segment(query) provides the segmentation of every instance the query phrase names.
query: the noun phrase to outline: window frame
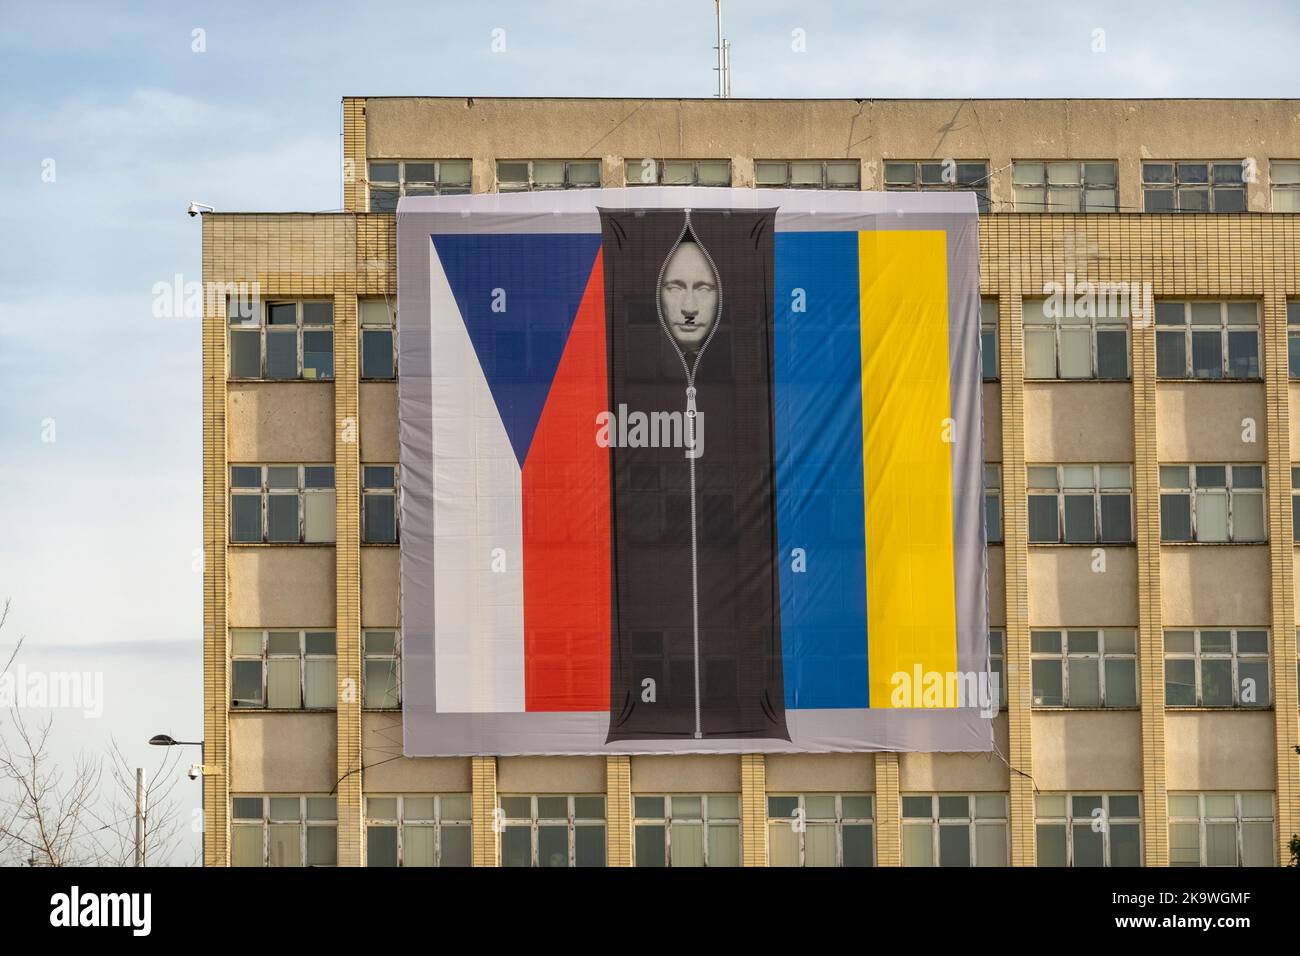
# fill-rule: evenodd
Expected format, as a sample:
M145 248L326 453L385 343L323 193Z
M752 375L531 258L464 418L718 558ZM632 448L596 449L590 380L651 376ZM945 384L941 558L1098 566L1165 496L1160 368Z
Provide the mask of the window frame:
M1118 159L1029 159L1012 160L1012 191L1014 212L1052 215L1109 214L1118 212L1121 207ZM1074 182L1053 184L1049 166L1075 166L1077 175ZM1087 183L1088 166L1111 166L1112 179L1110 183ZM1077 208L1052 208L1058 205L1051 200L1054 191L1060 193L1077 193L1078 201ZM1108 204L1101 204L1101 208L1089 208L1089 193L1113 193L1112 201ZM1021 198L1021 189L1042 189L1044 199L1034 202ZM1035 166L1041 167L1041 178L1030 181L1021 181L1020 174Z
M1132 377L1132 340L1130 332L1131 317L1127 314L1112 316L1046 316L1045 305L1048 299L1030 298L1022 302L1024 346L1026 368L1025 381L1048 381L1129 382ZM1064 375L1062 339L1065 335L1087 332L1089 344L1089 375ZM1124 337L1123 351L1125 368L1123 377L1101 375L1100 363L1099 334L1122 332ZM1028 367L1031 335L1044 335L1050 330L1053 340L1053 375L1031 374ZM1030 322L1031 308L1037 309L1047 321ZM1129 312L1127 305L1116 303L1123 313Z
M314 464L297 463L229 464L227 471L228 489L228 543L233 546L253 546L262 545L285 546L303 545L314 546L333 546L337 539L337 474L334 462ZM294 541L270 540L270 498L291 495L297 496L297 535ZM330 510L334 516L329 537L318 540L307 540L307 503L311 495L329 496L334 501ZM259 497L261 529L258 540L237 540L235 536L236 511L234 501L236 497L252 498L255 494ZM269 472L273 468L297 468L297 487L292 490L270 487ZM249 486L236 486L235 481L235 469L260 468L260 484L256 493ZM307 485L307 469L326 469L330 470L330 483L328 487Z
M1075 827L1082 825L1091 826L1094 816L1083 818L1075 815L1074 802L1076 797L1089 798L1100 797L1102 801L1102 868L1113 867L1111 838L1113 825L1134 826L1137 836L1137 854L1140 866L1143 860L1142 805L1142 793L1134 791L1051 791L1036 793L1034 802L1035 842L1037 865L1044 866L1039 849L1041 827L1048 826L1064 827L1066 855L1065 868L1076 868L1074 845ZM1134 798L1137 804L1137 816L1111 814L1111 801L1113 797ZM1065 810L1064 815L1044 814L1040 809L1042 798L1063 798Z
M1026 484L1027 508L1035 497L1055 497L1057 535L1055 541L1028 539L1028 544L1035 546L1122 546L1135 544L1133 469L1132 463L1119 462L1059 463L1026 464ZM1066 485L1064 475L1067 468L1091 468L1093 473L1091 490L1094 536L1090 541L1072 541L1066 539L1066 497L1083 497L1083 488ZM1102 502L1104 497L1118 497L1122 495L1128 498L1128 538L1123 540L1108 540L1103 537L1103 517ZM1101 468L1127 468L1128 474L1128 488L1117 486L1103 487L1101 483ZM1056 488L1036 487L1032 479L1033 469L1055 468ZM1029 528L1028 518L1033 514L1031 508L1027 520L1027 532Z
M336 712L338 702L337 669L337 634L335 630L324 628L230 628L228 632L228 655L231 667L228 691L229 711L308 712ZM298 707L271 706L269 699L269 662L273 660L288 660L294 656L270 651L270 637L271 633L282 634L297 633L298 651L296 656L299 681ZM320 707L308 706L308 661L330 660L334 662L334 677L330 682L334 695L334 701L330 706ZM240 705L235 695L234 663L260 661L261 681L261 694L259 703ZM328 635L334 643L334 654L324 654L307 650L307 635L320 636ZM236 651L236 635L259 635L260 654L256 655Z
M599 826L602 832L602 866L608 866L608 799L605 793L498 794L497 808L500 812L501 828L498 844L498 866L507 867L505 831L511 827L517 828L526 823L530 831L530 868L541 868L540 832L543 827L566 826L567 840L567 868L577 868L577 831L580 827L595 828ZM542 799L555 799L566 798L566 818L539 815L538 802ZM602 801L604 815L600 818L577 815L576 800L581 799L598 799ZM530 818L509 816L506 812L504 801L508 799L528 799L530 803Z
M397 868L412 866L406 863L404 857L406 830L407 826L432 828L434 835L432 868L460 868L462 864L444 864L443 859L443 843L444 827L463 829L468 837L469 859L463 866L473 866L472 793L386 793L364 793L364 822L366 837L366 867L376 866L369 857L369 835L372 828L391 828L395 830ZM406 812L407 799L433 800L434 804L434 815L430 820L417 817L408 818ZM391 819L372 812L371 800L389 800L396 800L396 815ZM444 811L444 801L447 797L467 801L466 815L447 817Z
M400 159L366 158L367 208L368 212L395 213L397 200L406 195L467 195L472 193L472 183L473 167L471 159L456 158L434 159ZM443 183L443 163L450 164L465 164L468 168L468 178L466 182ZM408 179L406 169L408 164L415 166L434 165L434 177L433 181ZM396 165L399 171L396 180L373 179L371 169L372 165ZM376 187L385 193L395 191L393 209L377 208L373 198L373 192ZM418 190L417 192L408 192L408 187Z
M871 842L871 859L867 866L876 867L877 855L875 812L876 802L874 792L796 793L770 792L765 794L766 824L769 834L773 828L781 826L793 826L796 821L802 824L802 829L795 830L798 846L798 863L793 866L800 868L807 868L807 828L812 827L828 829L834 833L835 847L835 860L833 867L845 868L843 835L845 826L868 828ZM810 796L834 799L834 818L810 817L807 813L807 800ZM848 817L844 815L843 802L845 798L865 798L871 802L871 815L867 817ZM772 799L796 799L799 815L782 816L773 814Z
M1192 213L1221 215L1228 214L1241 214L1249 212L1249 197L1245 175L1245 161L1241 159L1144 159L1141 163L1142 212L1149 214L1171 214ZM1242 208L1222 211L1215 208L1217 191L1241 192ZM1202 189L1206 192L1206 209L1183 209L1183 194ZM1148 194L1163 193L1172 192L1173 200L1171 209L1148 209ZM1180 176L1181 167L1204 166L1206 179L1202 182L1195 181L1183 182ZM1233 166L1238 172L1238 180L1221 183L1216 181L1214 169L1219 166ZM1171 166L1171 179L1167 183L1148 179L1148 169L1161 166Z
M1270 159L1270 210L1275 213L1282 212L1300 212L1300 160L1294 159ZM1278 167L1294 167L1293 179L1285 181L1279 181L1278 174ZM1288 210L1279 209L1279 195L1292 196L1291 203L1296 208Z
M905 854L908 841L900 836L908 826L918 828L924 825L929 827L931 838L931 867L942 867L940 832L944 826L965 825L968 831L968 865L972 868L984 866L1010 866L1009 795L1001 791L951 793L931 792L899 794L900 853ZM978 828L1001 826L1004 858L997 862L981 862L978 857ZM996 817L979 815L977 798L996 796L1002 797L1002 816ZM967 802L966 816L962 817L943 815L940 810L940 799L965 798ZM926 797L931 801L930 816L926 818L905 815L906 800ZM919 863L909 863L903 860L902 866L925 866Z
M1131 627L1063 627L1033 627L1030 631L1030 656L1031 700L1033 709L1056 711L1065 710L1139 710L1141 705L1136 629ZM1075 661L1097 661L1099 704L1079 704L1071 702L1070 689L1071 664ZM1107 704L1107 662L1113 660L1132 660L1134 665L1133 703ZM1062 704L1043 703L1036 688L1034 663L1040 661L1060 663ZM1090 633L1096 636L1097 651L1071 650L1069 646L1069 635ZM1117 636L1120 631L1131 637L1133 651L1106 650L1106 635L1110 633ZM1056 635L1059 640L1060 651L1034 650L1035 636Z
M1228 627L1182 628L1164 628L1162 635L1162 649L1164 668L1164 706L1168 708L1226 711L1265 711L1273 709L1275 696L1272 662L1274 646L1269 627ZM1204 695L1203 661L1230 661L1232 700L1227 704L1205 703ZM1194 703L1170 703L1170 687L1169 665L1171 661L1193 661ZM1258 664L1263 663L1267 680L1267 698L1264 702L1242 703L1242 679L1239 669L1243 659L1247 662ZM1230 635L1228 651L1203 651L1202 646L1202 635L1207 632L1226 632ZM1239 636L1242 632L1263 634L1266 646L1266 651L1240 651ZM1168 636L1188 634L1192 636L1192 651L1170 651Z
M1241 298L1223 299L1157 299L1155 317L1157 381L1230 382L1262 382L1266 374L1265 359L1261 345L1262 322L1260 304L1257 300ZM1210 326L1193 320L1193 306L1216 305L1219 311L1219 319L1215 329L1219 335L1219 375L1196 375L1195 333L1210 331ZM1240 376L1233 374L1230 343L1232 334L1252 330L1255 334L1255 360L1257 374L1253 376ZM1164 375L1159 370L1161 336L1167 337L1177 334L1175 330L1182 331L1184 370L1183 375ZM1254 307L1255 317L1253 325L1229 320L1229 306L1247 303ZM1167 321L1160 312L1167 312L1170 306L1181 306L1183 314L1182 322L1176 325Z
M360 518L361 544L369 546L398 546L401 540L400 466L395 463L363 463L361 469L361 513ZM393 531L392 540L372 540L366 505L368 498L373 497L391 497L393 501ZM393 473L392 486L374 485L369 482L371 469L391 469Z
M402 706L402 677L401 654L402 644L400 628L362 628L362 709L369 711L400 711ZM368 670L365 663L372 660L387 660L392 662L391 672L393 677L395 692L395 703L385 706L371 705L368 701ZM369 635L376 632L391 633L393 637L394 649L392 654L372 652L367 644Z
M1160 517L1160 540L1162 545L1225 545L1229 544L1252 545L1266 544L1269 539L1268 508L1267 492L1268 480L1264 463L1242 462L1199 462L1195 463L1170 463L1158 465L1158 486ZM1203 496L1202 491L1206 493L1222 491L1225 497L1225 537L1220 539L1201 540L1198 522L1199 504ZM1241 539L1237 537L1234 515L1239 497L1259 498L1261 517L1260 523L1262 538ZM1188 499L1189 523L1189 538L1167 538L1163 511L1165 500L1183 496ZM1225 468L1225 485L1206 485L1203 489L1198 480L1198 471L1202 468ZM1260 476L1260 485L1237 487L1234 481L1236 470L1245 468L1258 469ZM1166 484L1166 476L1174 469L1187 469L1188 481L1177 487L1173 484Z
M987 545L1004 543L1004 518L1002 476L1002 464L985 462L983 466L983 496L984 494L986 541ZM996 508L997 520L995 530L989 519L990 506Z
M999 349L1001 336L1000 331L1000 301L999 297L983 296L980 301L981 308L980 319L981 351L981 382L986 383L1000 382L1000 358ZM986 347L986 336L991 336L991 348ZM991 355L992 374L988 359Z
M399 378L397 317L395 305L387 295L381 297L365 297L358 300L358 366L359 380L363 382L394 382ZM366 375L366 344L368 333L388 333L391 341L391 375L383 376ZM366 306L384 303L387 315L387 324L368 323L365 320Z
M259 301L255 316L250 318L238 314L243 305L235 296L227 299L227 380L231 382L334 382L336 346L333 298L309 297L296 299L286 298L273 298ZM287 336L285 325L277 325L274 332L270 321L270 309L293 304L295 311L294 335L295 341L295 374L291 377L269 376L269 360L268 337L272 335ZM324 333L330 334L330 366L328 375L306 375L305 335ZM259 363L257 376L235 375L235 335L251 338L256 335L258 339ZM330 315L328 322L317 321L307 322L306 309L307 305L329 305Z
M998 696L998 705L996 709L1000 712L1008 709L1005 674L1005 627L993 627L988 629L990 676L995 682L993 690Z
M882 178L884 191L913 192L946 191L975 193L978 213L982 215L991 212L991 200L989 193L991 174L989 160L967 159L953 159L958 178L953 182L926 182L923 168L928 167L944 167L943 159L914 160L913 159L882 159ZM891 181L889 166L912 165L912 180L905 182L899 178ZM970 182L964 183L960 181L960 167L979 165L983 170L982 176Z
M1269 823L1273 837L1269 841L1271 859L1267 865L1277 866L1277 801L1275 791L1231 791L1234 802L1234 817L1208 814L1206 810L1206 797L1219 796L1229 796L1229 792L1215 791L1170 791L1167 796L1167 830L1171 852L1170 866L1186 867L1193 866L1208 867L1207 857L1208 851L1207 826L1233 823L1235 830L1236 867L1246 866L1244 833L1246 824ZM1172 858L1173 844L1173 829L1175 825L1189 826L1195 824L1198 828L1198 863L1174 862ZM1260 796L1269 795L1271 806L1271 815L1267 817L1245 814L1243 810L1243 798L1247 796ZM1197 816L1193 817L1174 811L1174 803L1177 798L1197 798Z
M235 862L236 833L241 830L252 830L255 825L261 826L262 862L252 866L272 867L270 828L295 824L299 831L299 866L338 866L337 836L338 826L337 801L334 795L326 794L231 793L230 798L231 854L231 866L247 866ZM333 847L333 863L308 863L309 840L307 831L320 828L333 831L334 838L329 845ZM271 810L271 800L297 799L299 804L297 821L274 819ZM261 818L236 816L236 801L258 799L261 803ZM333 816L329 818L311 818L310 801L327 801L333 805Z
M664 843L663 868L673 868L672 851L672 830L674 819L672 811L673 798L699 799L701 804L700 817L682 817L681 821L692 823L699 822L701 827L702 868L724 868L743 865L743 828L742 819L744 811L740 794L721 792L704 793L633 793L632 798L633 866L650 866L636 861L637 827L662 827ZM710 862L710 828L716 826L731 829L733 825L739 837L737 859L734 864ZM637 799L660 799L664 800L662 817L643 816L637 813ZM736 816L715 816L711 811L712 800L718 797L736 800Z
M533 158L529 159L497 159L494 170L496 192L503 193L598 188L602 185L601 163L599 159L585 158L556 159L548 158ZM562 184L538 184L535 175L535 163L563 163L564 177ZM528 178L526 183L511 181L503 181L501 177L502 165L517 164L526 163ZM571 175L572 168L577 165L587 165L595 163L596 177L595 182L574 182Z
M861 161L854 159L822 160L811 159L754 159L754 188L770 188L777 189L792 188L821 189L835 191L860 191L862 187ZM793 182L793 171L796 164L812 165L820 164L820 184L800 183ZM856 177L852 183L832 183L829 174L830 166L855 167ZM783 166L783 181L779 183L760 181L759 166Z
M661 185L728 187L732 185L733 177L733 164L731 158L661 158L645 157L638 159L625 157L623 165L624 185L633 188L637 187ZM700 170L701 164L709 165L726 164L726 182L701 181ZM668 166L677 164L690 164L691 182L665 182ZM646 162L653 162L655 171L653 180L646 180L641 176L630 175L637 166L643 171L647 169Z

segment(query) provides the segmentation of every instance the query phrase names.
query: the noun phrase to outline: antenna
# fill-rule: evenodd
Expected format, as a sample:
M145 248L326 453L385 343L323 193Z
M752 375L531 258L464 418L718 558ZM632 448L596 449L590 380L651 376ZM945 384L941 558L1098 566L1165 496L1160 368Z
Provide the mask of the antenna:
M731 94L730 73L730 43L722 37L722 17L721 0L714 0L715 4L716 26L716 44L714 48L717 53L717 65L714 69L718 74L718 91L716 95L719 98L729 98Z

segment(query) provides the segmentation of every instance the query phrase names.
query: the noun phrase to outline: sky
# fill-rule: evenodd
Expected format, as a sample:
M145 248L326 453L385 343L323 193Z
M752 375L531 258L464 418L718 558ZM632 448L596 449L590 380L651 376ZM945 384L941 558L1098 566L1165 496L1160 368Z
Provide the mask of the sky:
M155 285L200 281L201 226L184 213L191 200L225 211L324 211L340 207L340 100L345 95L711 96L715 90L713 4L705 0L422 3L164 2L0 2L0 353L0 602L13 601L1 648L23 635L26 668L103 674L103 712L55 711L55 757L68 764L79 749L99 754L113 737L140 766L155 768L164 752L144 744L156 732L196 741L201 735L201 446L200 319L155 314ZM1297 95L1294 40L1300 27L1300 3L1258 1L1240 9L1213 2L865 2L730 0L724 7L735 97L1284 97ZM181 780L183 810L198 807L198 786Z

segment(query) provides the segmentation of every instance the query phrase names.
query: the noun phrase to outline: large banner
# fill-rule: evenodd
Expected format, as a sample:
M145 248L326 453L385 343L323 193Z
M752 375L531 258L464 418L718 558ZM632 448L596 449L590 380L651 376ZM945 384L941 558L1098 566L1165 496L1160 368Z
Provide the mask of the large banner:
M407 756L991 749L998 691L989 668L983 491L977 221L974 195L643 187L638 188L402 199L397 213L404 749Z

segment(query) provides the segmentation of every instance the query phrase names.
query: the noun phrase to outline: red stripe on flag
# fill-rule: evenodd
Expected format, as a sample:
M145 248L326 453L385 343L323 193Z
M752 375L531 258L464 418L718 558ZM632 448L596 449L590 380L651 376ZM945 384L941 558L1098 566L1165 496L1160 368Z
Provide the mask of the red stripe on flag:
M597 444L597 415L608 407L603 257L598 253L522 470L525 685L526 711L535 712L608 711L610 688L610 498L608 449Z

